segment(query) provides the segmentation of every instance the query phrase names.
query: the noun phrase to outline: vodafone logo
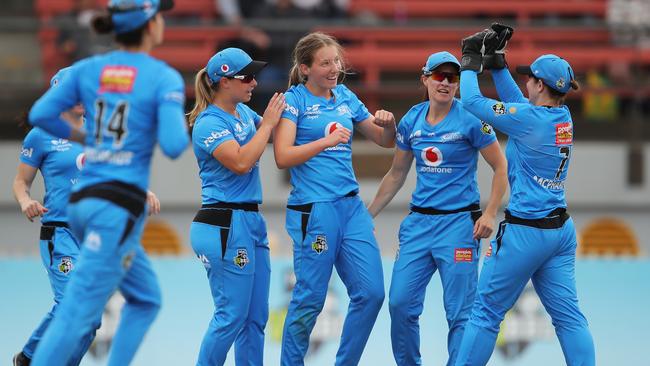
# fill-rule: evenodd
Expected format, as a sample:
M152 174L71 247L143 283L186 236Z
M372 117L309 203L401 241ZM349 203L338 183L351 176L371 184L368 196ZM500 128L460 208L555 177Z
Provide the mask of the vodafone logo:
M230 70L228 65L226 64L222 64L221 66L221 70L223 73L227 73Z
M76 167L80 170L82 169L85 163L85 155L84 153L80 153L76 158Z
M421 157L423 161L427 166L436 167L440 165L443 161L443 156L441 151L436 147L428 147L421 151Z
M327 136L334 132L336 129L340 128L344 128L340 123L336 122L331 122L329 123L328 123L324 131L324 135Z

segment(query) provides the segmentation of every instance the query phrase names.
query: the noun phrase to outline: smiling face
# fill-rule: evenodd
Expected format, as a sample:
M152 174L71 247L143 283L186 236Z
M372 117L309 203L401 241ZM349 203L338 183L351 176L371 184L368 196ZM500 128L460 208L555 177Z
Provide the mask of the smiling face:
M424 75L420 78L427 89L429 99L437 103L444 104L451 103L458 90L459 86L459 82L451 83L446 77L441 81L434 80L433 76L426 76ZM432 71L454 74L458 74L459 71L457 66L447 63L439 66Z
M316 95L327 95L331 89L335 88L337 84L338 78L342 70L342 64L337 47L333 45L328 45L320 48L314 53L312 65L301 64L300 69L301 73L306 76L307 80L305 84L309 90Z

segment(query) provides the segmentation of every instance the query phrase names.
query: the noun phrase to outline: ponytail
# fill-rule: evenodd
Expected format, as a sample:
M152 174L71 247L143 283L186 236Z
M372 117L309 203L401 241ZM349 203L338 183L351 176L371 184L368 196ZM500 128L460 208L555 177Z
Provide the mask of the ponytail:
M195 83L194 87L195 91L195 103L191 112L187 114L189 127L192 128L198 115L206 109L212 101L214 94L214 92L218 90L218 83L211 83L207 73L206 68L202 68L195 76Z
M300 72L299 65L294 64L291 69L289 73L289 78L288 87L294 86L305 82L306 81L304 77Z
M114 25L110 13L106 12L102 12L94 16L91 21L92 28L99 34L106 34L112 32L114 29Z

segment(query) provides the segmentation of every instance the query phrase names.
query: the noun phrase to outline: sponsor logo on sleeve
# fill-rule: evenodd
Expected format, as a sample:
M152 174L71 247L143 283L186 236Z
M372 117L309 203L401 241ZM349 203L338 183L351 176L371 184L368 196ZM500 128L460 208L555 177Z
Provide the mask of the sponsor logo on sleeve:
M165 101L169 101L174 102L181 104L184 104L185 98L185 97L184 93L177 91L173 91L164 95L163 98Z
M129 93L132 91L137 72L136 68L128 66L113 66L109 65L104 67L100 75L100 86L99 93Z
M454 255L454 259L455 263L464 262L472 262L473 254L473 250L470 248L455 248Z
M503 103L499 102L496 102L492 107L493 110L495 115L499 116L500 115L504 115L506 112L505 106Z
M298 117L298 109L291 105L287 104L285 108L285 112L286 111L295 116Z
M555 125L555 129L556 129L555 133L556 139L555 143L558 145L563 145L572 144L572 140L573 134L572 125L569 121L564 123L560 123Z
M228 130L223 130L218 132L214 131L211 132L209 137L205 138L203 142L206 147L208 147L214 142L218 139L227 136L231 134L232 133Z
M493 134L493 130L492 126L487 123L483 121L481 121L482 126L481 128L481 132L486 135L491 135Z
M20 154L25 157L30 158L32 157L33 153L33 148L25 149L27 148L23 148L25 147L21 148L21 152Z

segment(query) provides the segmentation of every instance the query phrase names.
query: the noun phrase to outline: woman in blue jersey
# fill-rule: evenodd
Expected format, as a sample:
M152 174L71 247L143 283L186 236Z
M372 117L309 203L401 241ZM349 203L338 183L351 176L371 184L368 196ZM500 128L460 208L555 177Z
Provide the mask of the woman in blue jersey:
M252 91L258 85L254 77L267 63L253 60L240 48L227 48L214 55L205 67L197 73L195 83L196 104L189 116L194 152L198 162L202 184L202 206L191 224L190 234L192 247L206 269L215 308L214 313L201 345L197 365L223 365L230 347L235 343L236 365L263 365L264 331L268 317L270 262L266 224L257 206L263 201L258 162L285 106L284 95L278 92L272 97L262 117L245 105L251 99Z
M37 348L31 365L67 364L75 347L89 330L113 292L119 289L126 300L109 358L108 365L128 365L160 308L160 290L150 262L139 241L143 228L150 164L154 146L159 142L162 152L172 158L179 156L189 142L183 114L184 88L182 79L177 71L147 54L163 40L164 21L160 12L171 8L171 1L145 0L114 0L109 3L108 14L94 18L95 30L102 32L113 31L121 49L76 62L56 88L51 89L34 104L29 116L29 122L59 137L83 142L86 146L84 167L70 197L68 219L72 231L83 243L75 275L70 279L56 315ZM58 118L60 113L80 101L86 112L86 133L70 126Z
M476 299L460 345L457 365L486 365L491 355L501 323L506 312L512 307L527 283L531 279L539 297L550 315L562 348L567 365L595 365L594 345L587 321L579 308L575 280L575 255L577 243L574 222L567 214L564 187L573 147L573 126L571 114L564 102L566 94L572 89L579 89L572 68L566 60L554 55L542 55L529 66L518 67L517 71L528 76L526 87L528 98L524 97L506 67L503 49L512 33L511 28L495 24L492 28L463 39L462 77L460 87L463 107L480 119L509 136L506 152L511 198L502 223L488 253L480 276ZM477 72L483 68L482 63L490 70L501 101L486 98L481 95L477 80Z
M398 365L414 365L421 364L418 320L422 312L426 288L433 274L438 270L442 283L444 304L449 328L448 343L448 365L454 364L464 326L469 316L476 289L481 238L487 238L492 234L496 212L507 187L506 162L492 128L465 111L455 96L459 88L460 64L448 51L431 54L422 70L421 81L426 88L425 101L412 107L399 123L397 131L397 147L391 168L382 181L375 197L368 209L373 218L387 205L404 183L414 158L416 162L417 184L412 196L410 213L402 222L399 233L399 247L393 270L389 296L389 308L391 316L391 338L394 357ZM481 216L476 171L479 151L493 170L492 190L485 212Z
M358 363L384 299L383 277L380 254L373 232L372 220L358 194L359 187L352 168L351 134L355 128L370 140L383 147L394 147L395 120L391 112L380 110L373 117L353 92L339 82L344 74L341 45L332 37L321 33L312 33L299 40L293 52L293 67L290 74L289 89L285 94L287 105L274 137L274 152L278 167L290 169L292 189L288 202L286 218L286 228L293 241L294 269L296 280L283 331L281 365L302 365L308 347L310 334L324 303L334 265L347 290L351 299L336 360L337 365L354 365Z

